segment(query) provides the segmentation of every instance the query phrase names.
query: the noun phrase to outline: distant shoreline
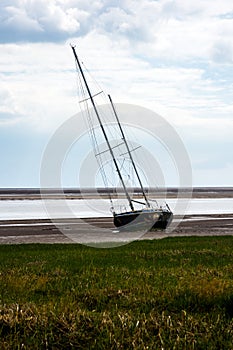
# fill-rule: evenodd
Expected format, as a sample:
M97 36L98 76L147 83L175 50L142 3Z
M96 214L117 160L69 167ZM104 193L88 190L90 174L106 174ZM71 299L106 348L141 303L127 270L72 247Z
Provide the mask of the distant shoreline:
M86 188L82 189L72 188L59 189L53 188L49 189L31 188L0 188L0 200L26 200L37 200L41 199L41 195L45 199L64 199L64 197L67 199L81 199L85 198L94 199L99 197L104 198L108 198L109 194L113 197L124 195L122 189L111 188L108 190L105 188L99 188L95 189L91 188ZM146 188L145 191L151 195L157 198L176 198L178 194L185 198L186 195L190 196L191 191L193 198L233 198L233 187L205 187L185 188L181 188L169 187L167 188L149 188L151 189ZM139 188L132 188L130 190L136 198L141 196L141 192Z

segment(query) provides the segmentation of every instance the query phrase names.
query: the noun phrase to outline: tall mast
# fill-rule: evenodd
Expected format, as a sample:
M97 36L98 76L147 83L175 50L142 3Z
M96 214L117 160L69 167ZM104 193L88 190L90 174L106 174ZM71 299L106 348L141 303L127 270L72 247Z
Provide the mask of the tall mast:
M118 164L116 160L112 149L106 133L104 128L99 114L92 95L88 85L83 71L77 55L74 46L71 46L76 61L82 77L89 96L96 115L100 126L104 136L106 142L108 147L115 166L117 172L121 182L124 190L131 209L133 211L134 211L134 207L128 192L121 174L120 171Z
M128 153L133 166L133 168L134 170L140 185L142 192L143 196L148 207L150 207L150 204L148 200L144 189L142 183L136 166L134 161L130 150L121 125L117 114L116 111L115 107L113 103L110 95L108 95L110 102L112 106L113 111L119 127L122 137L123 140L126 146L127 150Z

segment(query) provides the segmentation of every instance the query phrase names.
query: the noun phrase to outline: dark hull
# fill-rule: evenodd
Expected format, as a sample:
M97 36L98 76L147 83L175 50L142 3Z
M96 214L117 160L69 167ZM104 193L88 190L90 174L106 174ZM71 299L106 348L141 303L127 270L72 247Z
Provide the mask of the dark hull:
M132 228L133 229L145 228L152 229L166 229L172 220L173 216L172 212L165 210L137 210L139 211L121 213L117 214L114 214L114 226L128 229Z

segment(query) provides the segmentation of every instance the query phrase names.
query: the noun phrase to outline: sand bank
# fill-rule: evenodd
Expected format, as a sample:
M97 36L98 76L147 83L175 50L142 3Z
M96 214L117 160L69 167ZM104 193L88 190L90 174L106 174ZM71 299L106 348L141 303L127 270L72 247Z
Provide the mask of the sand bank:
M78 220L70 219L58 219L53 222L48 219L30 220L8 220L0 221L0 244L11 244L34 243L72 243L74 242L63 233L70 230L76 231L82 238L82 242L85 243L85 236L88 229L93 228L93 231L96 236L96 241L106 240L104 229L109 228L108 232L114 231L114 227L112 222L112 218L87 218ZM175 229L163 231L148 232L139 237L141 239L155 239L167 237L186 236L205 236L228 235L233 235L233 214L215 215L198 215L186 216ZM117 234L113 233L114 240L117 240ZM174 217L174 221L178 219Z

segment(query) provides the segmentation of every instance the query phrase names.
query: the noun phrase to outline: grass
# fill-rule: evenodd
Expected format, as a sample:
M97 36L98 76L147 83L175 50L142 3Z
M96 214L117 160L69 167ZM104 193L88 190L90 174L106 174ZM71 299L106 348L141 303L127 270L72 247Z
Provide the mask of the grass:
M76 244L70 245L0 245L0 349L7 349L222 349L233 349L233 237L190 237L188 238L169 238L161 240L136 242L113 249L96 249Z

